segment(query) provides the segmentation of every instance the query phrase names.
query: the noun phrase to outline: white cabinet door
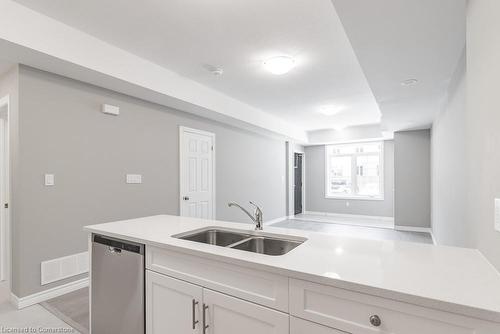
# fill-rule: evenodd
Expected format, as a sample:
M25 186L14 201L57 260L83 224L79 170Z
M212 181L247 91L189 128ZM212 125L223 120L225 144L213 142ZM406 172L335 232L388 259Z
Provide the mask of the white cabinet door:
M288 314L277 311L232 297L206 289L203 290L205 324L207 326L205 334L289 334L289 318Z
M146 270L146 334L164 334L168 333L183 334L195 334L202 333L201 314L201 310L203 291L201 287Z

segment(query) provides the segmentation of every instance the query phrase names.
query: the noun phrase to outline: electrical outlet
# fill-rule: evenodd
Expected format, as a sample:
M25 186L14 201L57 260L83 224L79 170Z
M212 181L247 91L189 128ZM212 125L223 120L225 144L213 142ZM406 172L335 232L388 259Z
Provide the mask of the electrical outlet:
M494 200L495 206L495 230L499 232L500 232L500 200L499 198L495 198L495 202Z

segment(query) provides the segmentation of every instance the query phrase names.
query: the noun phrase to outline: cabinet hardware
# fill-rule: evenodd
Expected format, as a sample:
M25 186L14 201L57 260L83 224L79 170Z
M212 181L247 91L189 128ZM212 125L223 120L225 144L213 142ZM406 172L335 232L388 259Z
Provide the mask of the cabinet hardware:
M379 327L381 324L381 320L379 316L377 315L373 315L371 316L370 316L369 320L371 324L372 325L376 327Z
M202 316L203 324L203 334L206 334L206 331L209 327L210 326L205 323L207 322L206 315L206 311L208 310L209 306L205 304L203 304L203 318Z
M192 299L192 329L195 329L196 325L196 324L200 323L198 322L200 321L196 320L196 306L198 305L198 301L197 301L194 299Z
M116 254L121 254L122 250L122 249L115 247L109 246L108 248L109 252Z
M183 199L185 201L189 201L190 198L188 196L184 196Z

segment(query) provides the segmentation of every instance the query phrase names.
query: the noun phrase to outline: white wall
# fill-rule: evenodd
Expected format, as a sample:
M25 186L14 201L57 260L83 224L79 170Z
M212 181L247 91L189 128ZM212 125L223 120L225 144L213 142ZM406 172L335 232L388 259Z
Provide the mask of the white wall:
M500 232L494 231L494 197L500 198L500 86L498 82L500 74L500 0L469 0L467 14L467 47L466 106L465 129L467 141L467 154L464 160L468 165L467 176L466 220L473 226L471 232L474 244L490 261L496 268L500 270Z
M467 28L466 63L462 60L457 69L457 73L450 87L449 99L443 112L434 123L432 139L433 151L433 229L438 243L460 246L466 246L479 249L494 266L500 270L500 232L494 230L494 199L500 197L500 99L498 79L500 72L500 0L470 0L467 9Z
M341 130L329 129L310 131L308 133L308 144L313 144L343 143L351 141L359 141L383 138L387 139L392 139L392 135L390 138L386 137L379 124L372 124L368 125L353 126Z
M466 92L465 77L466 65L464 52L451 83L448 93L448 99L443 110L434 122L431 133L432 197L432 226L435 239L438 244L458 246L472 246L471 239L471 227L465 217L466 199L467 188L466 183L466 166L464 162L466 158L465 113L465 100Z

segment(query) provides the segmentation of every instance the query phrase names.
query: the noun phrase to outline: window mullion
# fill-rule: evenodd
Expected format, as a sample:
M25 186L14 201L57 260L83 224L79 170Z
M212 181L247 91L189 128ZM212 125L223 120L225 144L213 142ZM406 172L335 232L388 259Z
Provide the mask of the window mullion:
M353 195L357 195L358 194L357 187L357 173L358 175L357 167L357 163L356 159L357 155L356 154L352 154L351 157L351 173L352 177L351 184L351 192Z

